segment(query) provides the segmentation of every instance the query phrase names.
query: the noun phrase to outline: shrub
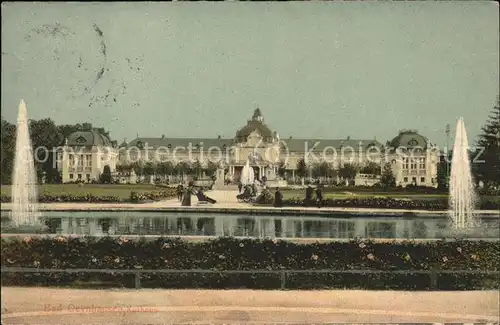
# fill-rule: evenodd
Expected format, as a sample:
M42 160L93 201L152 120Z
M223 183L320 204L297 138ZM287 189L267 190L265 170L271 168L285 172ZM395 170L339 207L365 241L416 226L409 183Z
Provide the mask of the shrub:
M29 237L22 239L2 238L2 250L1 261L3 267L53 268L60 269L82 268L103 269L199 269L222 270L315 270L319 269L344 270L430 270L434 268L445 270L481 270L498 271L500 267L500 243L488 241L442 241L426 243L406 242L378 243L363 241L320 243L305 245L285 241L224 238L203 242L188 242L177 239L158 238L151 241L142 240L136 241L106 237L61 237L53 238ZM305 274L290 274L287 279L287 288L304 289L348 288L367 289L398 289L402 290L429 289L429 275L389 274L351 274L347 273L329 274ZM184 273L175 275L169 274L142 274L143 287L170 288L279 288L279 277L272 274L237 274L233 275ZM3 285L44 285L53 286L70 285L76 281L88 281L93 277L110 280L121 286L133 285L133 276L119 274L103 275L52 273L27 274L2 272ZM443 290L498 289L498 281L492 281L499 275L461 274L452 273L440 275L438 286Z
M273 196L268 188L265 188L256 199L256 203L261 204L271 204L275 201L274 200Z

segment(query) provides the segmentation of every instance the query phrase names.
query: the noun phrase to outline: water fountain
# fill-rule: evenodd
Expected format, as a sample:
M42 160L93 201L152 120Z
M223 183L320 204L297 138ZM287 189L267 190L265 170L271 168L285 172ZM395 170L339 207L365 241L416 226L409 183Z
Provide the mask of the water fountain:
M254 183L254 172L252 167L250 167L249 162L249 160L247 160L245 165L242 170L241 175L241 181L242 185L250 185Z
M39 214L37 204L37 177L34 165L34 160L33 153L29 131L28 118L27 110L25 102L21 100L19 107L17 122L16 144L16 148L13 175L13 181L11 189L12 201L11 224L13 227L26 229L37 228L40 226L39 221Z
M474 217L474 209L476 199L470 165L468 149L468 140L463 119L459 118L457 125L455 139L453 148L449 186L450 193L449 197L450 211L450 215L454 230L470 230L475 226Z

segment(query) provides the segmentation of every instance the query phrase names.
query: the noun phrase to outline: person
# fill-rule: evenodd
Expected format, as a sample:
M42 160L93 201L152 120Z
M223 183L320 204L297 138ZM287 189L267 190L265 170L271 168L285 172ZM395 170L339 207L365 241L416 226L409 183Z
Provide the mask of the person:
M192 191L191 193L191 188L187 187L189 188L184 189L184 191L182 199L181 206L191 206L191 197Z
M323 198L322 190L320 186L319 185L316 189L316 195L317 207L320 208L322 204Z
M283 205L283 196L281 192L280 191L279 187L276 189L274 203L274 207L282 207Z
M177 187L177 196L179 201L182 201L183 193L184 188L183 187L182 183L178 183L180 184Z
M310 203L314 200L312 198L313 196L313 189L309 184L306 189L305 196L305 204L306 206L313 205Z
M238 181L238 187L239 193L241 193L243 185L242 185L241 181Z

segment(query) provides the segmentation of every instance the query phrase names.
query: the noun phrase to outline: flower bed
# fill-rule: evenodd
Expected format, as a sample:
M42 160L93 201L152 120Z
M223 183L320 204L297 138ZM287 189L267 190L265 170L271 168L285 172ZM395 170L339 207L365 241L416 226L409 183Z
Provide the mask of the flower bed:
M98 203L107 203L130 202L156 201L164 199L171 198L176 196L176 189L172 188L168 188L160 191L148 192L138 192L132 191L129 200L123 199L116 196L100 196L91 194L79 195L64 194L60 195L51 195L43 194L38 197L38 203L49 203L64 202L68 203L73 202ZM5 203L11 203L11 197L5 196L0 196L0 202Z
M419 210L447 210L449 207L448 199L405 200L390 198L376 198L378 197L368 198L363 198L331 199L324 199L321 206L326 207L342 207L365 208L396 209ZM316 206L316 202L312 201L308 202L301 198L291 198L283 200L283 206ZM477 208L484 210L493 210L500 209L500 200L488 199L482 199Z
M284 241L223 238L205 242L188 242L177 239L159 238L153 241L135 241L122 238L97 238L89 237L75 238L59 237L53 238L2 238L2 267L56 268L61 269L81 268L94 269L155 269L266 270L350 270L354 269L371 270L429 270L435 268L445 270L485 270L498 271L500 267L500 242L465 241L418 243L413 242L377 243L366 241L339 242L303 245ZM429 275L401 274L332 274L324 273L310 274L288 274L287 289L336 288L426 290L429 286ZM183 273L179 274L141 274L143 287L168 288L251 288L276 289L280 287L279 274L231 274ZM20 273L2 273L3 285L32 285L65 286L92 280L111 281L119 286L133 286L133 275L112 274ZM499 287L497 275L476 274L443 274L439 277L438 288L444 290L494 289Z

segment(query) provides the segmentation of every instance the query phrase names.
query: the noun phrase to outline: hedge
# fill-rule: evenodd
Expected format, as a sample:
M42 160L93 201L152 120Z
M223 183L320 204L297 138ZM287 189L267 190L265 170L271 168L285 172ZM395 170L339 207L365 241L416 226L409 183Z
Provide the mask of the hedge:
M405 200L390 198L367 198L328 199L322 200L322 207L343 207L366 208L396 209L421 210L447 210L449 207L448 199L409 200ZM500 199L482 199L478 205L478 209L487 210L496 210L500 209ZM307 202L302 198L291 198L283 200L283 206L316 206L316 202L313 200Z
M134 202L151 201L156 201L168 198L176 197L176 190L172 188L163 190L152 192L138 192L132 191L128 200L122 199L116 196L99 196L91 194L79 195L66 194L60 195L53 195L43 194L38 197L38 202L43 203L66 202L66 203L73 202L100 203ZM0 196L0 202L4 203L8 203L12 201L11 197L7 196Z
M348 242L319 243L303 245L285 241L271 240L221 238L204 242L191 242L168 238L129 240L125 238L96 237L17 238L2 238L2 252L1 261L3 267L55 268L59 269L78 268L105 269L199 269L222 270L314 270L318 269L347 270L355 269L370 270L429 270L433 268L445 270L485 270L498 271L500 267L500 242L475 241L399 242L383 243L360 240ZM287 279L287 289L314 289L337 288L417 290L429 289L429 275L387 274L290 274ZM142 286L157 288L250 288L275 289L280 287L279 275L273 274L182 274L142 274ZM86 283L97 280L110 282L113 286L132 287L134 282L133 275L112 274L20 273L2 273L3 285L16 285L73 286L77 283ZM499 289L498 277L494 275L465 274L440 274L438 290Z

